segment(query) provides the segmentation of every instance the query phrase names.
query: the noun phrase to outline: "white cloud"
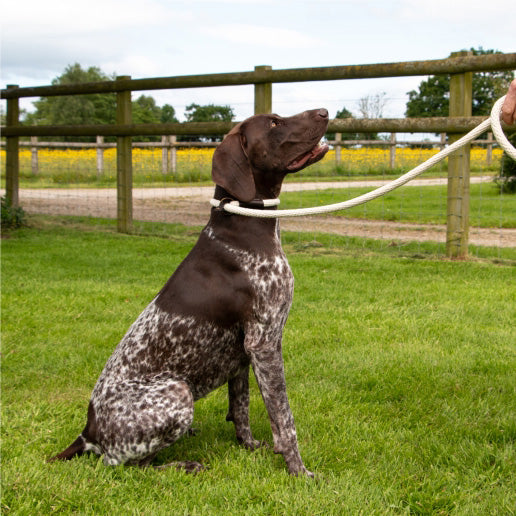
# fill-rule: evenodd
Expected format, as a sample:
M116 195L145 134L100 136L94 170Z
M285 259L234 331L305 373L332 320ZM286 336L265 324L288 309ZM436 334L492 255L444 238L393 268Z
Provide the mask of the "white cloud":
M486 30L490 30L486 25L494 22L503 31L503 21L507 15L513 19L515 12L513 0L490 0L488 4L477 0L455 0L451 2L448 0L435 0L424 2L415 2L412 0L401 0L400 5L399 15L404 18L414 20L420 20L425 19L435 24L436 31L439 31L439 24L458 23L473 23L486 26ZM507 31L513 26L513 23L506 23Z
M128 27L147 27L159 25L173 14L178 19L185 19L185 11L177 7L177 13L153 0L148 0L144 2L137 0L127 0L123 2L116 0L91 0L87 2L72 0L65 2L61 0L29 1L24 4L22 13L16 2L8 2L3 6L2 15L2 38L8 42L14 38L28 37L34 42L37 38L68 35L77 36L110 31L116 38L116 31Z
M262 26L247 24L228 24L226 25L220 25L215 28L207 27L203 29L203 33L207 33L216 38L244 45L251 45L261 47L269 47L281 49L298 49L315 48L324 46L324 42L320 39L299 31L285 28L266 26Z
M107 73L118 71L141 77L153 71L157 73L159 60L154 55L152 43L159 37L167 34L168 24L172 21L177 25L190 23L193 15L184 6L156 0L124 0L91 0L87 2L72 0L51 0L41 1L27 0L22 15L15 2L4 3L2 14L2 71L3 81L20 82L16 77L32 77L31 85L45 75L47 84L68 65L77 62L85 66L99 66ZM168 39L162 38L162 45L155 45L156 55L165 48L172 53Z
M11 1L3 3L0 22L2 26L2 87L9 83L30 86L48 84L70 64L77 62L84 67L98 66L106 73L128 74L135 78L252 70L255 65L267 64L275 68L310 67L444 58L452 51L473 47L515 52L515 40L511 30L514 0L490 0L488 7L478 0L435 0L429 2L370 0L326 0L322 2L302 0L119 0L25 0L22 7ZM402 116L405 92L418 86L421 78L382 79L273 85L273 106L281 114L293 113L314 106L326 106L333 113L344 105L353 110L356 100L369 92L386 91L393 100L389 105L389 116ZM161 103L167 102L175 106L179 113L191 102L229 104L235 107L240 119L253 110L253 86L230 88L206 88L147 92Z

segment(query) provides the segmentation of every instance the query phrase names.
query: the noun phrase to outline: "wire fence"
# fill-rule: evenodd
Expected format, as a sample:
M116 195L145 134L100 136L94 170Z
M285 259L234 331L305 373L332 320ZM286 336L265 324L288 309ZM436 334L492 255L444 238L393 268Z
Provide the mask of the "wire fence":
M295 232L294 241L300 246L317 245L323 233L332 245L341 245L349 238L373 239L381 245L403 249L415 242L420 250L428 241L444 253L446 233L447 165L445 160L419 179L385 197L348 211L329 215L282 221L283 230ZM117 216L116 170L116 148L102 147L102 166L99 167L98 145L80 149L76 143L52 148L33 141L20 149L20 202L28 213L96 218L102 225ZM212 196L211 163L214 147L176 147L172 157L169 142L164 142L164 146L135 145L133 152L133 216L139 230L148 233L167 232L167 224L184 224L197 227L206 224L210 211L209 200ZM442 141L396 144L393 162L392 146L372 143L339 142L340 149L333 145L324 160L297 174L287 177L281 195L283 208L307 207L338 202L357 196L395 178L438 152ZM500 170L501 150L484 145L471 149L470 222L470 243L478 256L480 247L516 248L516 198L499 193L494 181ZM5 161L5 150L0 150L1 158Z

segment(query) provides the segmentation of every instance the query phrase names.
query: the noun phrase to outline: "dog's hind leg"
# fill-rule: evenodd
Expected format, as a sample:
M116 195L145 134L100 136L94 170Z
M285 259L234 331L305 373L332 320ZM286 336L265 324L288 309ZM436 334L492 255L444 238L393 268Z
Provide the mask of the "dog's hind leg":
M109 465L128 463L147 467L158 451L170 445L188 431L193 421L193 398L187 383L171 379L165 375L155 377L136 380L129 380L116 384L97 386L92 397L92 407L96 423L94 439L104 455L104 462ZM187 470L191 469L188 462L183 468ZM177 463L177 467L181 467L181 463Z

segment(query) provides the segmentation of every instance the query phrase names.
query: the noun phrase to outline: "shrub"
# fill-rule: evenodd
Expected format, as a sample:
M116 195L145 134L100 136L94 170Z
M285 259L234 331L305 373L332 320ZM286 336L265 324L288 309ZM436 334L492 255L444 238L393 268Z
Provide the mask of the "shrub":
M13 229L21 227L25 224L25 214L24 210L20 207L13 207L11 201L6 197L1 197L1 221L2 229Z
M494 179L499 188L501 193L516 193L516 161L511 158L505 151L502 156L500 167L500 175ZM514 135L508 139L514 147L516 145L516 135Z

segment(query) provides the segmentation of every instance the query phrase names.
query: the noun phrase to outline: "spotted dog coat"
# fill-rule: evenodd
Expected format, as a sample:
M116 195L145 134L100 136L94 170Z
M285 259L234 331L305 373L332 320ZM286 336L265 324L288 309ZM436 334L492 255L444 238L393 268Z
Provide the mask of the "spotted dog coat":
M280 242L277 219L261 219L230 215L222 209L213 208L209 222L194 247L165 285L132 325L107 362L93 390L85 429L73 444L52 459L68 459L88 451L104 455L105 464L149 464L158 451L170 445L187 432L192 423L194 402L228 382L229 406L226 420L234 422L237 440L251 450L261 444L253 438L249 423L249 366L253 368L271 423L275 452L283 454L290 473L312 475L304 466L298 450L295 426L287 398L282 356L282 333L292 301L294 280ZM322 158L329 147L318 144L327 127L329 113L322 108L286 118L275 115L257 115L235 126L214 153L212 174L216 185L215 198L237 200L255 205L264 199L278 197L285 174L297 171ZM199 463L181 462L174 465L193 471L203 468Z

